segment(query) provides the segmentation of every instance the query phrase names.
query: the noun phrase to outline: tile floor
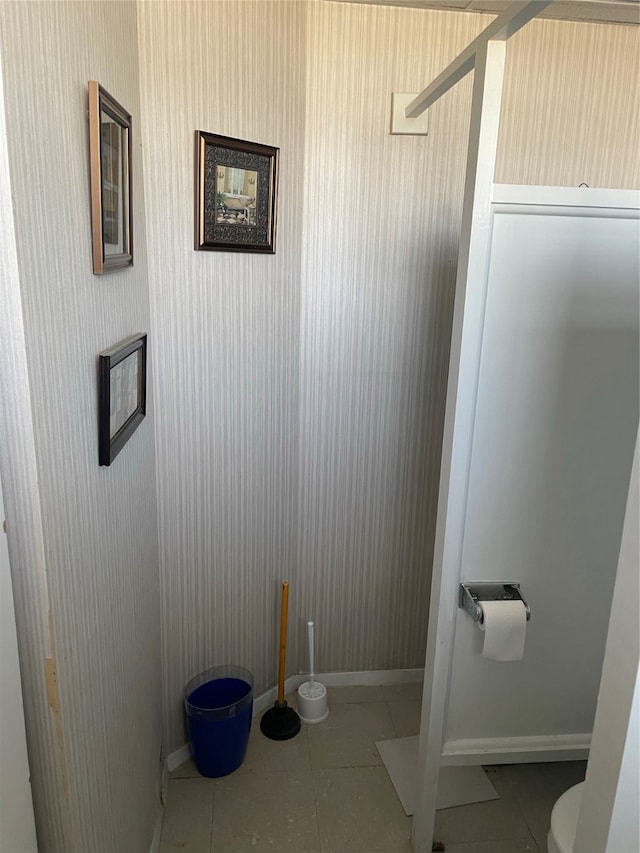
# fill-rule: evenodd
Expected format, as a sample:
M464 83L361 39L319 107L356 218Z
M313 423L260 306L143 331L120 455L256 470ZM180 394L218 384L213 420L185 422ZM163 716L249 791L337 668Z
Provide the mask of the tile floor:
M323 724L303 725L298 737L281 743L268 740L260 733L258 719L254 720L247 755L242 766L232 775L216 780L201 778L190 760L171 774L160 853L235 853L273 851L280 853L410 853L411 818L406 817L377 751L375 741L418 734L421 686L414 683L389 687L328 688L329 716ZM584 777L587 762L547 764L507 765L486 768L501 800L438 811L435 837L446 844L446 853L520 853L524 851L545 851L550 811L559 794Z

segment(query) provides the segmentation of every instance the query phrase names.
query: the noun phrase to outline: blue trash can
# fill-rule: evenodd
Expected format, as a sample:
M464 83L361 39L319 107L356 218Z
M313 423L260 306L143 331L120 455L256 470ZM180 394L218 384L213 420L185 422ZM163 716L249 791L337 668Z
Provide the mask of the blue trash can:
M243 668L235 666L218 666L203 672L190 681L184 691L184 700L187 717L190 741L196 767L201 775L215 778L225 776L236 770L243 762L246 753L251 726L252 716L254 679L252 673Z

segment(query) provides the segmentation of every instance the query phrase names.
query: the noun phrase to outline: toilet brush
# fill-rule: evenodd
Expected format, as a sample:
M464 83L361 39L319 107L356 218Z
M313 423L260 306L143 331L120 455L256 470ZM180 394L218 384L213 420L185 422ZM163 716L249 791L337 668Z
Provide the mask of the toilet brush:
M285 666L286 658L288 602L289 584L285 580L282 585L281 606L280 645L278 676L278 696L274 706L265 712L261 720L260 729L265 736L274 740L284 740L294 738L301 729L300 718L294 709L289 707L284 697Z
M324 721L328 715L326 686L315 680L314 671L314 621L307 622L308 633L310 676L309 681L302 684L298 689L298 711L301 720L307 723L316 723Z

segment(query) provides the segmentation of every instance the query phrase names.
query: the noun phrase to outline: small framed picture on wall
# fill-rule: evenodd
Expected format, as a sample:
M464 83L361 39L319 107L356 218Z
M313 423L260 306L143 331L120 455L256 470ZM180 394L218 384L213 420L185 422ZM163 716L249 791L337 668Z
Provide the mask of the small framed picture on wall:
M196 131L195 205L196 209L195 250L275 253L275 245L279 149L272 146Z
M109 466L144 419L146 412L146 384L147 334L137 334L119 343L99 355L98 401L99 407L99 465Z

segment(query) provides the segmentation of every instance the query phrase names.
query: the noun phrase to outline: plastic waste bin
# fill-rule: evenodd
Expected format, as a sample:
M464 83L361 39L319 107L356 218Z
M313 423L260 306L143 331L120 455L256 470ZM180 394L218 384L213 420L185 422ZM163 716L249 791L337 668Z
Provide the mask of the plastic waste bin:
M212 668L199 674L190 681L184 691L184 700L187 717L190 741L196 766L200 774L207 777L221 777L231 773L241 766L246 753L252 720L253 692L254 679L252 673L241 667L227 665Z

